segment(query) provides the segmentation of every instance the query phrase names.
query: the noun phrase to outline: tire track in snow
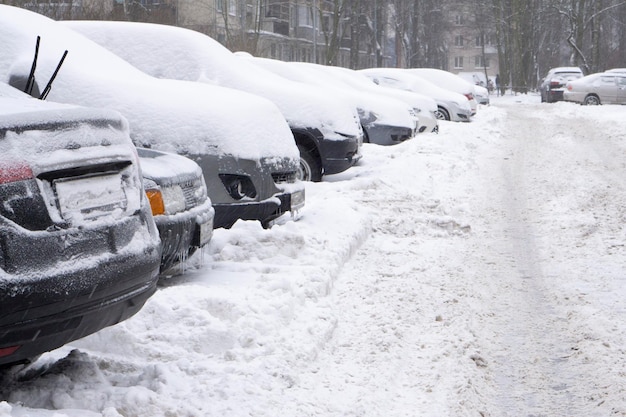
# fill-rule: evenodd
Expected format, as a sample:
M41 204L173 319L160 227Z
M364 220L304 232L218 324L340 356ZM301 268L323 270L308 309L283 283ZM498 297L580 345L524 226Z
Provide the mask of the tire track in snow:
M491 184L484 195L501 196L503 205L488 198L484 199L491 224L486 224L495 239L484 241L488 248L480 253L491 253L489 278L497 289L492 301L493 319L488 325L493 338L486 343L491 363L489 370L495 383L494 416L605 416L608 410L600 408L608 397L606 387L613 376L605 361L584 348L597 330L589 328L589 322L581 311L585 306L575 300L576 292L568 293L567 280L583 283L584 279L577 256L590 257L588 250L577 253L577 247L591 246L588 241L598 226L593 218L585 212L583 203L608 185L604 165L617 166L623 153L613 148L599 152L592 150L600 145L588 139L604 135L596 126L577 122L574 118L559 119L559 107L546 107L546 118L531 118L538 113L537 109L519 107L510 109L501 140L505 154L501 164L501 171L485 182ZM561 245L571 248L571 258L554 259L564 253ZM608 187L620 187L621 180L610 180ZM591 209L595 212L598 201L593 200Z

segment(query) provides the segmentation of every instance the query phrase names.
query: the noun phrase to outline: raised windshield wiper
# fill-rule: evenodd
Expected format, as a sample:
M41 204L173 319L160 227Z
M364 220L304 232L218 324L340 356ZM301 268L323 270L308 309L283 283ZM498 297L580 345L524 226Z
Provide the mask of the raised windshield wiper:
M35 79L34 75L36 67L40 42L40 36L37 36L34 59L33 60L30 71L28 79L24 89L24 92L30 95L32 94L32 90L34 85L34 79Z
M24 92L32 96L32 92L35 84L35 72L37 64L39 48L41 39L38 35L35 49L35 53L28 78L24 90ZM50 92L52 84L56 77L68 53L66 49L63 55L51 77L43 91L38 98L41 100L45 100Z
M59 70L63 63L68 53L68 50L65 50L65 51L55 70L45 88L41 94L39 98L39 99L44 100L45 100L51 89L52 82L53 82L57 75Z

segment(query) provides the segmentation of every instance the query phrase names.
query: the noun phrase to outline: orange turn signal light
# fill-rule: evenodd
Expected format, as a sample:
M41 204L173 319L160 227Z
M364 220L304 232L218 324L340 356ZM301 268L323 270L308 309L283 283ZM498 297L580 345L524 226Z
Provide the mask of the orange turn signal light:
M151 209L153 215L161 215L165 214L165 210L164 203L161 192L158 190L146 190L146 194L150 203Z

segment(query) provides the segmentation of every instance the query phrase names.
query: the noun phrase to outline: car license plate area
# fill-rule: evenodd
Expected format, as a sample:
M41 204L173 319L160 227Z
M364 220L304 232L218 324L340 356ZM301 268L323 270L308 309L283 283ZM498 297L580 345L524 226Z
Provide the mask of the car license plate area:
M198 227L196 229L193 245L198 247L202 247L210 241L213 234L213 221L207 221L203 223L198 223Z
M66 220L93 219L110 213L118 209L125 210L127 206L127 199L123 187L123 182L120 173L115 173L104 175L57 179L52 182L56 194L61 215Z
M299 190L294 192L291 194L291 211L296 211L300 209L304 206L305 202L305 191L303 190Z

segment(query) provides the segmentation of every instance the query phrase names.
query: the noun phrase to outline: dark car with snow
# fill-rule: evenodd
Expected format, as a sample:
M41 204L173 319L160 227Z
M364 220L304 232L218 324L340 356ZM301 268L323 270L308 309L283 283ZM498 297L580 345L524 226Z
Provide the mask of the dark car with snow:
M41 37L35 74L40 86L44 86L67 50L67 56L50 90L44 87L50 100L63 103L116 109L129 121L131 138L136 146L183 155L195 161L202 169L209 196L215 209L214 228L231 226L238 220L258 220L265 226L271 225L276 218L288 212L294 213L304 205L304 184L297 180L300 157L289 126L276 106L268 100L245 92L212 85L174 80L160 79L147 75L99 45L57 22L35 13L9 6L0 6L0 80L11 81L17 86L27 78L31 71L37 35Z
M127 121L116 112L63 105L33 99L5 84L0 86L0 367L30 360L45 352L124 320L136 313L156 289L161 255L159 237L142 184L136 151L129 137Z
M324 175L341 173L354 165L362 158L360 149L363 139L363 135L356 112L351 105L334 94L335 90L309 86L286 79L251 63L237 58L233 53L215 40L200 32L173 26L132 22L94 21L64 21L59 22L88 37L146 73L159 78L190 81L226 87L254 94L269 100L279 108L290 127L301 157L299 178L305 180L320 181ZM260 143L266 143L267 137Z
M541 80L539 89L541 97L541 102L552 103L564 100L564 93L566 84L569 82L583 77L583 73L579 67L557 67L549 70L546 76Z
M188 158L175 154L162 152L151 149L137 148L141 167L144 188L149 201L154 219L158 229L162 244L161 272L165 272L183 262L198 249L205 245L210 241L213 232L214 210L208 195L202 171L198 164Z

